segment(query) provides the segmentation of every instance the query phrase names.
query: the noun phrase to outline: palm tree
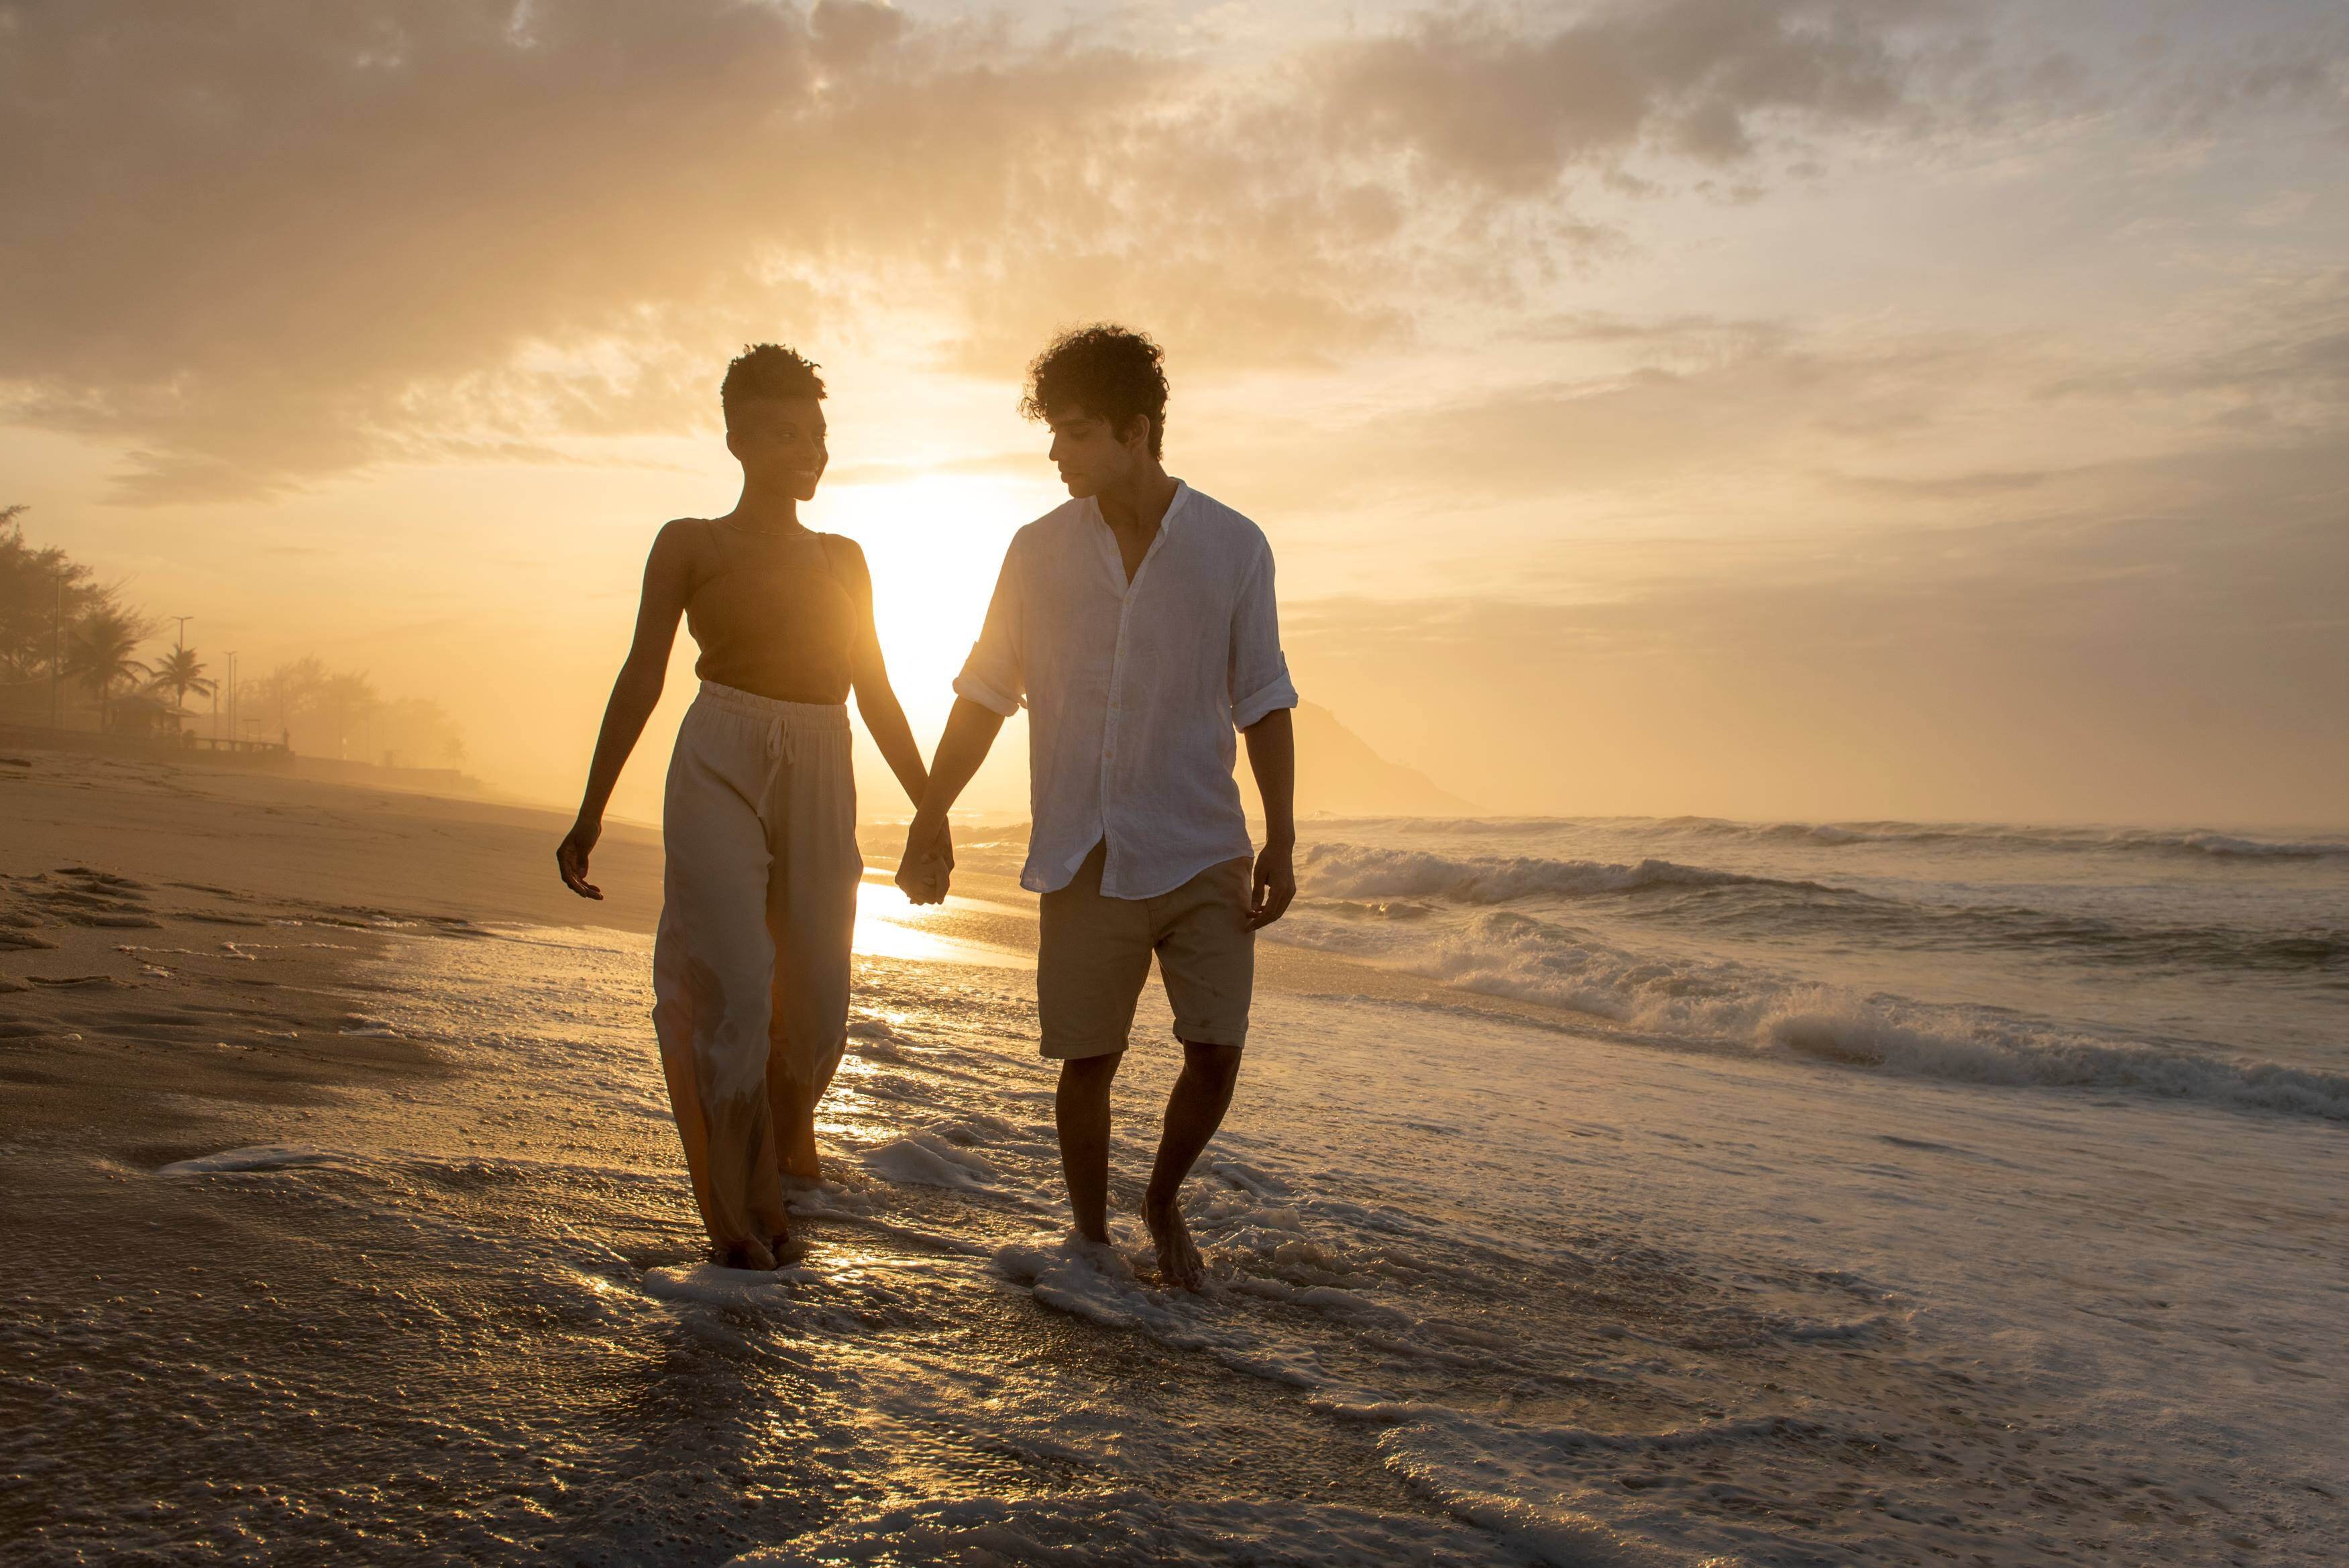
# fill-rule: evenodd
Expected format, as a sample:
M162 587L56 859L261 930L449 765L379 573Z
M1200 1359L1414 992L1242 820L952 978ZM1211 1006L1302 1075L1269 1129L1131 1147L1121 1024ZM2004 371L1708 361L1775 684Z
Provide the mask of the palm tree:
M214 689L216 684L203 674L206 667L198 658L194 650L182 646L175 649L153 665L151 685L156 690L171 692L176 706L183 706L189 693L208 696Z
M118 609L105 608L88 614L77 624L67 642L66 671L98 696L101 706L101 727L111 727L111 695L118 685L148 676L148 666L133 656L148 628Z

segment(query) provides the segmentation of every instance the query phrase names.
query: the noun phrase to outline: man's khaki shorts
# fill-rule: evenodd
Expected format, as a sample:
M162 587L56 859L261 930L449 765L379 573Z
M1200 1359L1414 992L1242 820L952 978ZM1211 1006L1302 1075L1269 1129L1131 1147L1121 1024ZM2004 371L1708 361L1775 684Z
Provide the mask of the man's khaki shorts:
M1125 1049L1154 950L1174 1018L1174 1034L1185 1043L1244 1046L1252 994L1254 934L1247 925L1253 862L1243 857L1212 866L1171 892L1140 901L1106 897L1100 892L1106 846L1096 844L1067 887L1041 895L1038 986L1042 1056L1055 1060L1105 1056Z

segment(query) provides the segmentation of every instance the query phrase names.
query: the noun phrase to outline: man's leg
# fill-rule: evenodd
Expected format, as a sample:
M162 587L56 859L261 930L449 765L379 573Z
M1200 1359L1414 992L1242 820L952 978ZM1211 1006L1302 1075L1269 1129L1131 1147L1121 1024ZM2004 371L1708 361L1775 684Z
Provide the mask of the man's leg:
M1242 1057L1240 1047L1185 1042L1184 1068L1170 1093L1161 1140L1145 1197L1144 1215L1156 1248L1161 1272L1168 1283L1195 1290L1204 1279L1204 1264L1180 1215L1180 1187L1220 1125L1232 1099Z
M1185 1066L1169 1098L1162 1138L1143 1208L1164 1282L1195 1290L1204 1280L1205 1267L1180 1214L1180 1187L1222 1121L1233 1094L1247 1030L1253 980L1253 936L1247 924L1252 861L1236 859L1208 869L1155 903L1156 951L1179 1038L1185 1045Z
M1112 1084L1124 1054L1120 1051L1063 1061L1055 1099L1055 1114L1064 1174L1077 1231L1084 1239L1096 1243L1107 1244L1106 1212Z
M1147 979L1153 949L1147 911L1140 902L1106 898L1099 892L1107 850L1096 844L1066 887L1041 895L1037 980L1041 1054L1062 1064L1054 1104L1064 1171L1077 1232L1089 1242L1105 1243L1111 1088L1126 1047L1139 995Z

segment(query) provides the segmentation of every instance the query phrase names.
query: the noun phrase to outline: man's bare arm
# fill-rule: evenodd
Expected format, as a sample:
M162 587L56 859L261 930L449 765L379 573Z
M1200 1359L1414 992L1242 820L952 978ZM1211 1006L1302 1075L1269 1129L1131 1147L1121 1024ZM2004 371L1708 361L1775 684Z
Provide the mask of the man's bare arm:
M1295 896L1294 851L1296 835L1294 814L1295 751L1291 710L1275 709L1242 733L1266 815L1267 839L1255 864L1248 921L1253 931L1278 920Z
M947 812L985 759L1004 722L1004 717L980 704L957 697L931 763L926 790L908 830L896 882L913 903L942 902L946 890L942 881L925 874L925 864L946 858Z

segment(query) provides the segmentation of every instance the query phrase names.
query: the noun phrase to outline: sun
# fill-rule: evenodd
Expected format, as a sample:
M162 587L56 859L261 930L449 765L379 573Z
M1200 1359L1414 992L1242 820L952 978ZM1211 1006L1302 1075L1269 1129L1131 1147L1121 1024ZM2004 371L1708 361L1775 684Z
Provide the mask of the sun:
M807 519L816 528L846 534L861 544L872 570L877 631L893 683L917 735L936 735L952 704L951 683L978 634L1006 548L1014 531L1053 504L1048 469L1033 481L939 474L838 487L826 492Z

